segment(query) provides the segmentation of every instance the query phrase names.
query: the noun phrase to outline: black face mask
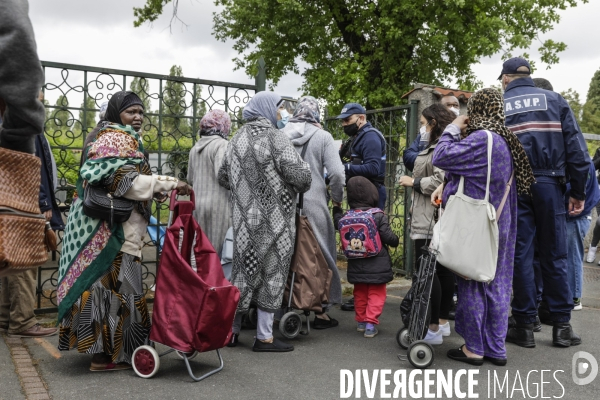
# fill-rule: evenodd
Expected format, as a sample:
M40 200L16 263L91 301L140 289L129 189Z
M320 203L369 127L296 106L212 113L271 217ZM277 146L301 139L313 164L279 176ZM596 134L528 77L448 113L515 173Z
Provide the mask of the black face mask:
M349 136L355 136L359 129L358 124L358 120L353 124L352 124L344 126L343 127L344 132Z

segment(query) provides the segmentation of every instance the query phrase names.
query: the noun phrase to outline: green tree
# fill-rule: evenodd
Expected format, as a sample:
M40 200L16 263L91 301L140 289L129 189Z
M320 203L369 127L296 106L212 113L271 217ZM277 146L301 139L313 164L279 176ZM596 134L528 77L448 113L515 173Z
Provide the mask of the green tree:
M587 96L586 102L583 107L582 126L582 130L587 133L591 133L600 134L600 70L597 70L591 80Z
M529 47L540 35L549 32L560 19L559 11L578 5L576 0L377 0L215 0L215 4L224 8L213 16L213 35L221 41L233 40L239 56L234 59L237 68L243 68L250 77L257 73L257 60L262 56L266 60L267 76L275 85L288 72L299 73L298 59L308 64L304 72L303 91L326 100L332 112L339 111L339 106L346 101L359 101L371 108L401 104L403 95L416 81L440 85L449 79L456 79L462 89L472 89L480 85L471 69L481 58L502 52L505 57ZM144 7L134 9L135 25L155 20L171 0L147 0ZM542 62L551 65L558 61L557 53L566 49L566 44L548 39L538 48Z
M81 125L83 132L85 129L86 133L91 132L96 125L96 112L92 110L96 108L95 100L91 97L86 95L85 99L81 106L82 109L79 113L79 122ZM83 111L84 107L87 111Z
M73 125L73 117L71 113L67 108L69 104L68 98L64 95L60 95L55 104L55 108L53 108L50 114L46 130L48 134L54 137L57 135L64 136L66 131L70 130Z
M568 102L570 107L572 110L579 125L581 126L582 120L583 106L582 106L579 93L571 88L566 91L560 92L563 97Z
M196 107L196 116L195 125L191 128L193 135L196 135L199 129L201 119L207 112L207 106L205 102L202 97L202 89L203 91L202 85L196 83L194 91L194 96L193 100Z
M187 106L185 97L187 90L183 83L173 80L167 80L165 86L163 93L163 114L170 115L163 118L163 132L176 138L190 133L191 128L187 118L184 118ZM176 65L172 65L169 76L178 77L183 77L182 68Z
M138 95L142 101L145 111L150 113L151 107L150 92L149 83L146 78L140 77L135 77L132 81L130 85L130 90Z

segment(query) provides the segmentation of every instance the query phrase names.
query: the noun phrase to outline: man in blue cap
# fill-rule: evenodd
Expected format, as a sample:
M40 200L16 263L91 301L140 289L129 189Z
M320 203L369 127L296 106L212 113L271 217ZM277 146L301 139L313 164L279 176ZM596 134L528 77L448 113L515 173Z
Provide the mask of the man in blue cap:
M341 114L335 118L341 119L343 130L347 135L354 138L350 150L350 162L345 164L346 180L354 176L362 176L368 179L377 187L379 195L379 200L378 207L384 209L385 203L387 196L386 189L384 184L386 160L386 142L381 132L374 128L366 119L366 111L359 103L348 103L343 108Z
M544 295L553 323L553 346L566 347L581 344L581 339L573 330L570 324L573 297L568 286L567 263L567 226L563 196L568 180L571 186L568 215L573 217L583 212L586 194L586 182L590 163L590 159L583 136L568 103L557 93L536 87L530 76L531 67L525 59L517 57L504 62L500 78L504 92L504 102L507 127L515 133L523 145L537 181L531 187L531 195L518 195L518 218L514 265L512 313L516 324L508 329L506 341L528 348L536 347L532 329L537 315L537 300L533 266L534 244L537 243Z
M383 209L385 205L387 194L384 183L385 175L386 153L386 142L381 132L374 128L366 119L366 111L359 103L348 103L342 109L341 114L335 118L341 119L343 130L350 138L351 142L349 154L340 154L343 160L348 158L350 162L344 164L346 176L346 181L353 176L362 176L367 178L378 188L379 198L378 208ZM345 311L354 311L354 299L352 298L347 302L342 304L341 309Z

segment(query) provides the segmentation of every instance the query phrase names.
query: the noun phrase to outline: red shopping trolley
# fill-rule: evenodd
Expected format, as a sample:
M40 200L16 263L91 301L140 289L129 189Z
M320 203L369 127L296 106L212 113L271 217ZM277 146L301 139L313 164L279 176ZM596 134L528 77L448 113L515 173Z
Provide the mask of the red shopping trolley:
M144 378L149 378L155 375L160 365L160 357L175 351L183 359L192 380L199 381L222 370L224 365L219 349L223 348L230 339L232 325L240 295L239 290L226 279L223 272L220 258L192 215L195 205L193 191L190 201L178 201L174 190L171 195L169 221L157 276L149 345L140 346L133 353L132 364L137 375ZM212 351L216 351L220 363L219 367L199 377L194 375L189 361L201 353ZM155 348L154 342L171 348L160 354Z

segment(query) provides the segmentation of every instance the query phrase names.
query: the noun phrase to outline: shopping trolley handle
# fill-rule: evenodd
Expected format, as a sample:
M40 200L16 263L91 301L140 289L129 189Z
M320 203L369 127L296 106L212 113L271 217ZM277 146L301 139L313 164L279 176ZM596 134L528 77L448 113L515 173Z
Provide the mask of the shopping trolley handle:
M171 193L170 199L169 208L170 211L174 211L175 207L178 202L177 198L178 194L176 189L173 189ZM195 210L195 195L193 190L191 190L190 193L190 200L192 203Z

